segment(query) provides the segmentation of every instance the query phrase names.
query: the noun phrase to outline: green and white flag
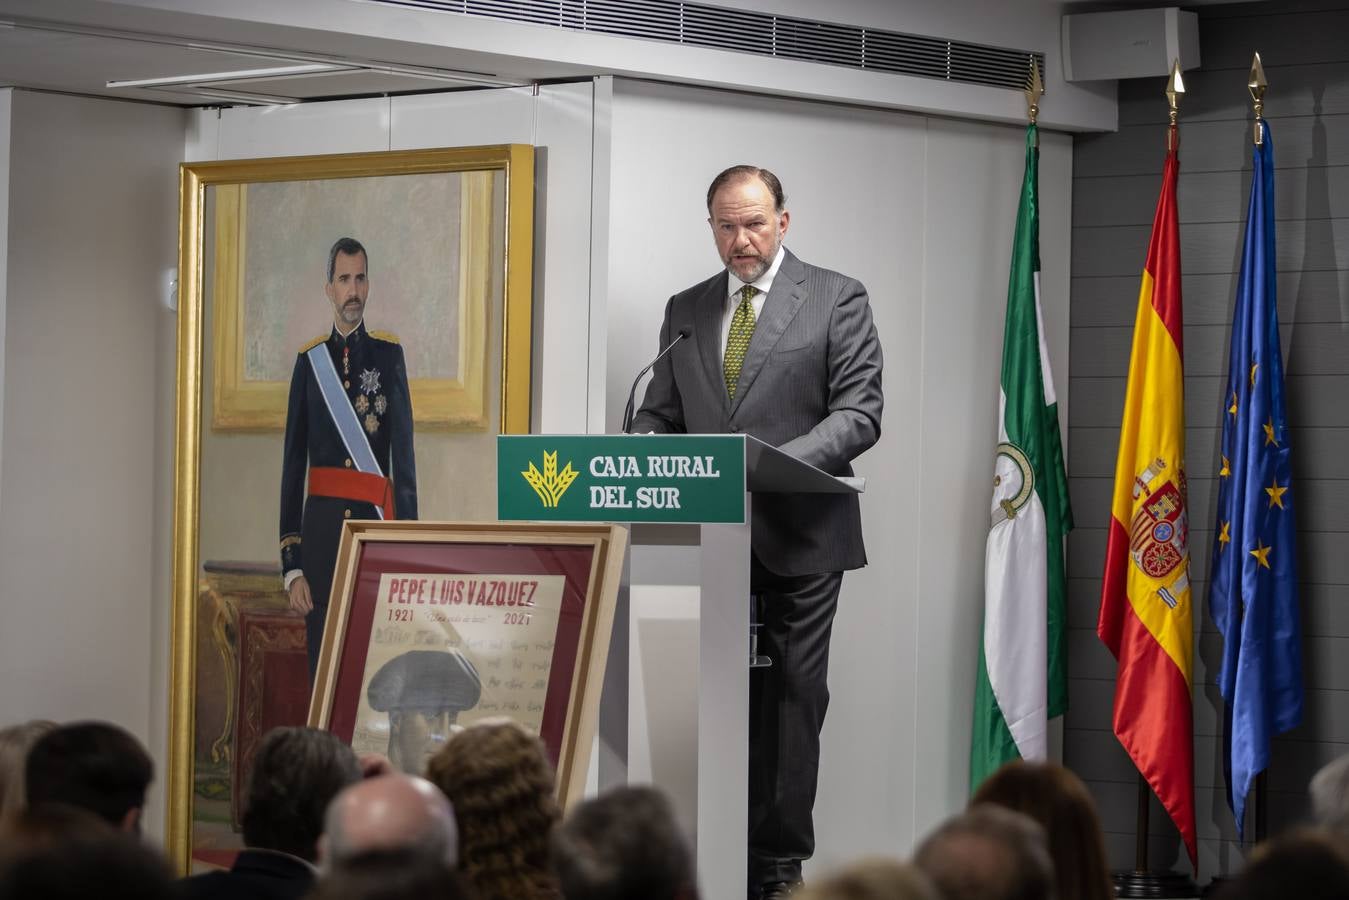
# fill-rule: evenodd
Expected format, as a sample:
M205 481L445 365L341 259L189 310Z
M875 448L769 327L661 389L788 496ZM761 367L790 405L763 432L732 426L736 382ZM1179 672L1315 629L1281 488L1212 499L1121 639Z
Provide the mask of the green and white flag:
M975 694L971 755L971 792L1003 763L1016 758L1043 759L1047 756L1047 720L1066 712L1065 594L1064 539L1072 524L1055 395L1039 302L1038 143L1036 125L1027 128L1026 165L1014 240L1004 333L997 448L985 571L985 614Z

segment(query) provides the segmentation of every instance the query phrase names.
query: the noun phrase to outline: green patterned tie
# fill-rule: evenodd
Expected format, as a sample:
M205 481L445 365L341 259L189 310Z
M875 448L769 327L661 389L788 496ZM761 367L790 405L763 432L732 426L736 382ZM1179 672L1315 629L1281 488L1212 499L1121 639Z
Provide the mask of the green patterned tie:
M755 286L746 285L738 292L741 299L733 314L730 326L723 362L724 379L729 397L734 400L738 381L743 365L744 360L756 323L754 312L751 300L759 291Z

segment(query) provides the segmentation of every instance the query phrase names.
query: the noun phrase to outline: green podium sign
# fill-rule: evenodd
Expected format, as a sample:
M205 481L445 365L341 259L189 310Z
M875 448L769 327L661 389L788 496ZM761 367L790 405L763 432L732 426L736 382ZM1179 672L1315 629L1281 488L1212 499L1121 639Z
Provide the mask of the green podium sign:
M737 435L504 435L498 437L498 520L690 523L745 523L745 437Z

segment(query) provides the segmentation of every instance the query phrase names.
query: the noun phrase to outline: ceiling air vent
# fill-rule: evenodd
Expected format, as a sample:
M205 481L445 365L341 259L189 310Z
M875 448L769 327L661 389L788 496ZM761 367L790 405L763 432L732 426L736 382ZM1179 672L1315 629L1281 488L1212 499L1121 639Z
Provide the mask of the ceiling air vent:
M1022 91L1026 84L1028 67L1032 59L1043 76L1045 54L1041 53L745 10L737 10L677 0L366 0L385 5L430 9L444 12L671 43Z

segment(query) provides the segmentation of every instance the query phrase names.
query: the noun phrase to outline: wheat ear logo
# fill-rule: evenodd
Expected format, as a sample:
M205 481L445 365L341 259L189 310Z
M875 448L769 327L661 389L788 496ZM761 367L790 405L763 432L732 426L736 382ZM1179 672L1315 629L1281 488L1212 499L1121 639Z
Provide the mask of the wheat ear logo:
M563 495L580 473L573 468L569 460L561 473L557 468L557 452L549 453L545 451L543 455L543 469L542 474L532 461L521 474L539 497L546 508L556 508Z

